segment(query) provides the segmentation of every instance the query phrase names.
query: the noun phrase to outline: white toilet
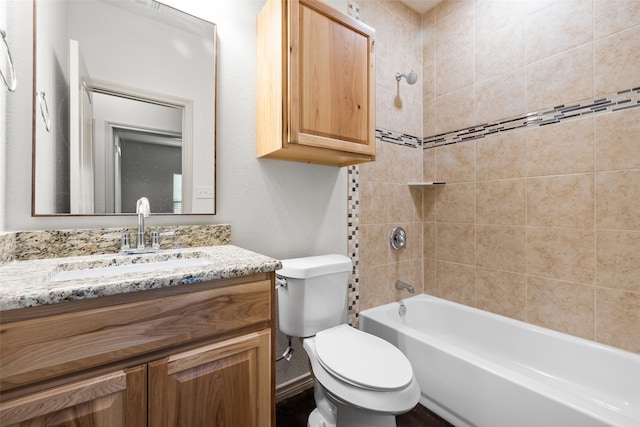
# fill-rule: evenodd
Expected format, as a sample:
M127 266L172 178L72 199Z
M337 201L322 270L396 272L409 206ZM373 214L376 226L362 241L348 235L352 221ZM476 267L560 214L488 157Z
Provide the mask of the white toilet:
M279 329L290 337L304 337L303 345L309 357L315 379L314 392L317 407L308 418L308 427L396 427L395 415L404 413L412 409L419 400L420 390L408 359L393 345L377 337L358 330L347 325L347 292L348 276L352 266L350 258L342 255L325 255L319 256L282 260L283 268L277 271Z

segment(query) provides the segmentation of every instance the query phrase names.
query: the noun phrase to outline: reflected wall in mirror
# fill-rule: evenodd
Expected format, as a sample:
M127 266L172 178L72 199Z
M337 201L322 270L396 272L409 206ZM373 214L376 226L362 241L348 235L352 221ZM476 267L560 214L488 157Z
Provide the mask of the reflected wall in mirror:
M135 201L142 196L149 198L152 213L215 214L215 168L216 32L215 25L153 0L34 0L34 56L33 165L32 215L108 215L135 212Z

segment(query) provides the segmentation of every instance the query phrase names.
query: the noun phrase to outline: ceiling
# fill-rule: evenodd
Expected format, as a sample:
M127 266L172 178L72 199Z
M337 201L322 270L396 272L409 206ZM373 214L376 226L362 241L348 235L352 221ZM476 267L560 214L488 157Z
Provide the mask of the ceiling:
M400 0L412 9L421 14L434 7L438 3L443 0Z

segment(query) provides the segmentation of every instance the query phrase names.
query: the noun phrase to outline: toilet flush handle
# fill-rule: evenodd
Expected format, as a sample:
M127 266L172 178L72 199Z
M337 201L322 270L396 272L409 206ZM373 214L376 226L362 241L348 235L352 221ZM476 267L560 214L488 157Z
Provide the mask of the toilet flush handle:
M275 284L276 284L275 287L276 291L279 288L286 288L287 286L287 282L286 278L279 276L276 275Z

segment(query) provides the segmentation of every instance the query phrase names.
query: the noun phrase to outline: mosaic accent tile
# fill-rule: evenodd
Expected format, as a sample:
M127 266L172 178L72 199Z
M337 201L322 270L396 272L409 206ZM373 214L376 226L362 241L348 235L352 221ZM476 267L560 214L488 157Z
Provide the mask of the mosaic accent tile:
M348 3L348 15L354 18L359 20L360 18L360 8L358 0L349 0Z
M348 323L354 327L358 327L359 299L359 234L359 215L360 211L359 194L359 169L358 165L348 167L348 209L347 213L348 217L348 254L352 260L353 264L348 286Z
M387 142L403 146L414 148L420 147L422 144L421 138L406 134L403 133L380 129L376 129L376 139L383 142Z
M503 120L497 122L487 123L450 132L426 137L421 142L424 149L483 138L496 133L503 133L516 129L528 127L552 125L563 121L580 118L590 115L616 112L623 110L640 107L640 87L621 91L609 96L580 103L571 103L567 105L561 105L545 110Z

